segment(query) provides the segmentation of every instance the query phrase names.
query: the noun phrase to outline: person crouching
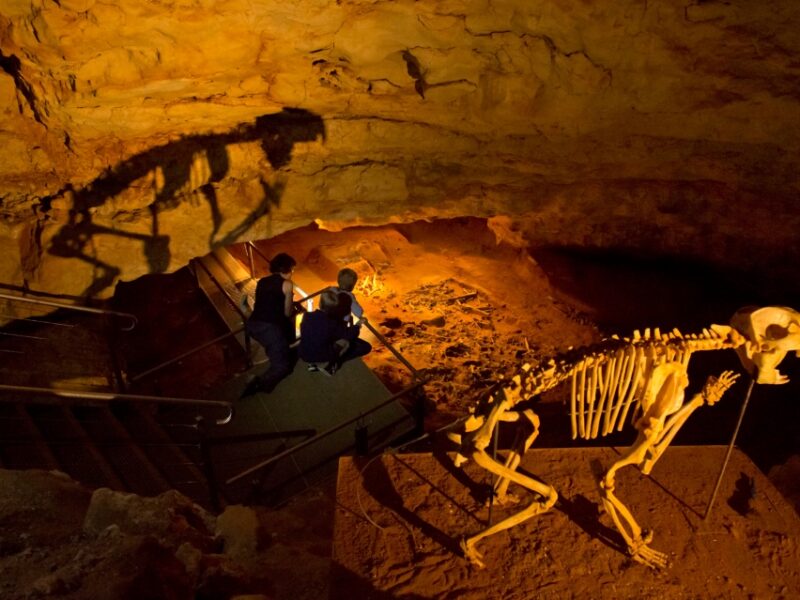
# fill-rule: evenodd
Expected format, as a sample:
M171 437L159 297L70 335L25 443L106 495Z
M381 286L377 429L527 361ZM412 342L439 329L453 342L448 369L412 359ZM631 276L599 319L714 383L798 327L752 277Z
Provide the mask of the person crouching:
M300 338L299 355L308 365L308 370L314 372L318 371L332 376L343 362L368 354L373 349L369 343L359 338L360 326L348 326L338 313L339 301L337 293L331 290L327 290L321 294L319 308L312 312L304 315L300 327Z

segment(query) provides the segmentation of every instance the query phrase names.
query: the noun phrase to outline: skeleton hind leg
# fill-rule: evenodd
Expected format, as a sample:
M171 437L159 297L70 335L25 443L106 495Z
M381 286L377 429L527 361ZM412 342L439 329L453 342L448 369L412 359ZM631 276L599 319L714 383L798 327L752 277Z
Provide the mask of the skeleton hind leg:
M466 558L479 566L485 566L481 560L482 556L475 548L475 544L482 539L489 536L512 527L526 520L549 510L554 505L558 498L558 494L552 486L539 482L532 478L517 472L495 461L483 451L473 453L472 457L478 465L499 476L503 477L528 489L541 496L540 500L535 500L525 508L501 521L462 541L461 547Z
M538 436L540 420L538 416L531 410L526 410L521 413L527 420L527 425L530 427L530 431L523 441L522 438L526 424L524 420L520 420L515 436L515 439L504 466L512 471L516 471L521 461L521 457L525 454ZM508 477L500 476L494 486L494 494L497 502L501 504L505 503L508 498L507 490L511 481Z

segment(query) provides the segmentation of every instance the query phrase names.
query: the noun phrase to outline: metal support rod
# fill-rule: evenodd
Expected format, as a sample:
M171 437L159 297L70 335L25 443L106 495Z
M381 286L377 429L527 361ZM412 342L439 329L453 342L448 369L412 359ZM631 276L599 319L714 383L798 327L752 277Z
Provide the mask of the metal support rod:
M221 505L217 483L211 455L211 445L207 437L207 432L205 422L202 416L197 416L195 422L199 440L199 448L203 465L203 471L207 481L211 506L215 513L221 512Z
M263 259L268 263L272 260L262 252L254 242L249 241L245 243L249 247L259 255Z
M490 491L488 518L488 526L492 526L492 513L495 494L495 487L497 480L495 475L492 480ZM496 421L493 433L493 443L492 460L496 462L499 431L499 421Z
M426 409L425 403L426 397L422 389L418 389L413 395L414 402L413 406L415 426L415 436L420 436L424 434Z
M709 517L717 494L731 455L751 395L755 382L754 378L751 378L744 402L741 408L736 426L731 438L729 445L714 488L706 508L703 518L705 520Z

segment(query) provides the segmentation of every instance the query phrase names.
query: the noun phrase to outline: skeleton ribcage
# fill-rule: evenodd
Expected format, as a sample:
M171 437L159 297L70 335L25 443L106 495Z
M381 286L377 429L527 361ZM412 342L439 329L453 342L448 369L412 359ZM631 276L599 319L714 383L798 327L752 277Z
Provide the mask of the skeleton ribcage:
M672 347L668 344L658 344L646 341L649 336L649 331L642 344L633 342L597 355L589 355L575 365L571 379L572 386L570 411L572 438L594 439L622 429L629 415L633 418L646 400L644 396L653 368L660 364L673 361L687 364L692 352L685 348Z

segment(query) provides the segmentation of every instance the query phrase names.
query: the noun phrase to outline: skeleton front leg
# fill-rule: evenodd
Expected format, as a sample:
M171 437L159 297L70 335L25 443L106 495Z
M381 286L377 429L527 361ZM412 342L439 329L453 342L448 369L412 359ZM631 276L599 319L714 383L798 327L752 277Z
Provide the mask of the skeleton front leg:
M679 411L670 416L659 438L648 454L642 465L641 472L647 476L655 464L672 441L680 429L695 410L704 404L711 406L717 403L728 389L735 383L739 376L731 371L725 371L718 377L709 376L702 391L694 396L691 400L682 406Z
M471 455L477 464L506 481L516 483L538 494L541 498L532 502L527 507L478 533L461 541L461 548L465 557L476 565L483 567L482 556L475 548L475 544L483 538L512 527L526 520L549 510L557 501L558 495L553 487L537 481L510 468L494 460L484 450L478 450Z
M664 418L669 402L654 403L649 412L638 425L640 433L635 442L626 455L612 465L600 484L604 507L611 516L617 528L625 540L630 554L635 560L653 568L661 568L667 565L666 555L648 547L653 534L643 534L642 530L629 510L614 494L615 472L626 465L639 465L642 472L647 475L693 411L704 403L714 405L733 384L739 376L730 371L725 371L718 378L710 377L702 390L670 416L665 425ZM682 392L677 396L668 393L665 398L682 397Z
M649 419L649 423L643 429L626 455L614 463L600 482L601 496L604 508L611 517L616 527L624 539L628 548L629 553L633 559L652 568L664 568L667 564L667 558L665 554L651 549L648 545L652 539L652 533L643 531L629 510L614 494L615 484L615 474L617 470L629 465L642 463L654 444L659 439L663 424L657 419Z

